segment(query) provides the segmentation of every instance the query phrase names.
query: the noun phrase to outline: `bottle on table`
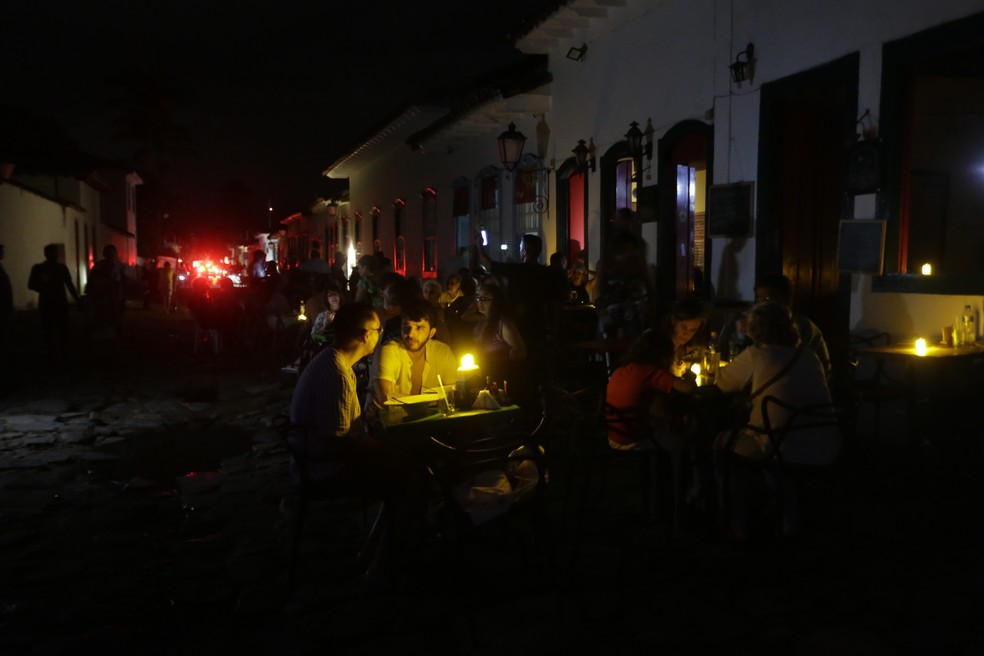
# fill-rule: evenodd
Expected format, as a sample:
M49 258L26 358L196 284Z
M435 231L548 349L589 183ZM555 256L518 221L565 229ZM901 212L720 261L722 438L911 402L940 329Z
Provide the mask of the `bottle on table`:
M704 352L702 374L707 377L713 380L720 363L720 356L718 348L718 337L716 332L711 332L708 344Z
M728 343L728 360L732 361L746 348L747 342L745 329L747 320L744 316L735 320L735 326Z
M962 334L962 342L965 344L974 344L977 338L976 323L976 317L971 305L966 304L961 319L960 327Z

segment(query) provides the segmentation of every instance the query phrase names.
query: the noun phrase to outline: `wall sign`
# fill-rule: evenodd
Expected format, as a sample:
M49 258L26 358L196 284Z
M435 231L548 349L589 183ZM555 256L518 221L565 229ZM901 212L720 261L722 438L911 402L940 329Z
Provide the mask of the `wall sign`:
M886 222L882 220L842 220L839 227L838 250L838 268L842 271L881 274L883 266Z
M708 192L707 215L707 235L713 237L750 237L753 212L753 199L754 183L750 182L737 183L711 186Z

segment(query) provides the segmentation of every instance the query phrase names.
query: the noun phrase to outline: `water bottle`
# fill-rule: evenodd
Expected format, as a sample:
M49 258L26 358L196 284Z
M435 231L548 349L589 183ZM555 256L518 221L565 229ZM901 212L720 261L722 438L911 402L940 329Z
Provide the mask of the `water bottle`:
M728 360L733 361L737 356L746 347L746 334L744 328L744 324L742 319L735 319L735 328L731 335L728 346Z
M977 338L976 323L976 319L974 311L969 304L966 304L961 319L961 327L963 339L963 343L971 345L975 343Z

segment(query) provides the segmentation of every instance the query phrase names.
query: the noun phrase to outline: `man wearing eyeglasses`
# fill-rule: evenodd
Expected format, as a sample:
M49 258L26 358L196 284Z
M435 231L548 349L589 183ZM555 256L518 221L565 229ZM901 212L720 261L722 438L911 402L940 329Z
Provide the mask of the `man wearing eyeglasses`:
M291 472L296 481L306 480L311 487L329 494L349 494L383 498L386 511L385 521L377 522L363 552L374 559L367 575L384 578L394 573L389 567L400 567L394 560L409 557L420 537L426 505L424 499L425 470L371 435L361 414L353 365L374 351L381 329L379 317L369 304L353 303L340 307L334 321L335 345L320 352L302 372L291 401L291 421L298 429L291 438L292 453ZM393 540L383 539L379 527L392 531Z
M441 382L446 385L455 384L457 377L457 360L449 345L432 338L436 332L437 312L434 305L422 299L417 299L404 305L401 309L401 339L387 342L379 351L379 356L374 360L367 411L374 404L377 408L395 396L413 395L437 389Z

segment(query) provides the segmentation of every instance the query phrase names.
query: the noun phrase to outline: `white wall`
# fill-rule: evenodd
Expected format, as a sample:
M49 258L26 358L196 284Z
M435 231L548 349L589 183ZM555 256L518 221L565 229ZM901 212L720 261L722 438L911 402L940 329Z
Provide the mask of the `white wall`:
M15 309L27 309L36 307L38 294L26 288L31 266L44 260L43 247L50 243L60 243L65 245L65 263L81 293L86 281L87 265L84 252L84 229L91 231L91 226L98 225L98 204L89 211L63 206L16 185L3 182L0 186L0 241L5 247L4 266L11 280ZM80 181L80 197L85 202L92 203L94 198L98 198L98 192ZM79 227L79 251L76 250L75 231L76 221ZM75 266L77 254L79 265Z
M553 155L561 162L579 139L594 138L599 155L622 139L630 121L653 120L656 141L672 126L686 119L705 120L706 110L713 109L714 145L714 184L757 180L760 85L820 66L854 52L859 52L858 116L868 108L878 122L882 44L984 10L984 0L797 0L671 0L665 3L653 2L653 10L588 44L587 58L581 62L566 60L567 43L551 54ZM955 307L961 309L968 298L925 295L871 294L869 285L855 281L852 297L851 328L890 323L906 332L927 332ZM710 281L718 288L731 276L740 298L751 299L755 264L755 240L713 239ZM749 42L755 45L755 76L752 85L733 86L727 67ZM601 220L599 213L599 175L589 175L589 244L597 254ZM980 310L980 299L968 299ZM653 230L643 233L652 242Z
M879 114L882 44L984 10L984 0L654 0L649 9L587 41L587 57L579 63L565 58L571 43L562 43L550 56L552 109L546 117L552 131L546 161L555 167L567 159L579 139L594 140L598 157L623 139L631 121L652 120L656 141L681 120L700 120L714 125L714 184L757 180L760 100L760 86L859 52L858 115L869 108L876 122ZM476 136L450 153L410 153L406 146L392 148L350 178L352 205L366 216L373 204L383 208L380 222L384 253L392 253L392 200L404 197L408 244L416 246L408 255L408 272L419 271L420 190L429 185L438 190L439 250L442 277L455 240L451 223L452 181L460 175L472 182L482 167L499 164L495 140L503 125ZM894 328L893 333L932 334L969 299L980 312L981 298L870 293L870 282L856 276L851 301L851 328ZM726 279L740 298L751 299L755 262L755 240L712 239L713 258L707 275L716 288ZM594 258L599 251L601 225L599 173L588 174L588 247ZM730 80L728 66L750 42L755 44L755 78L738 89ZM556 249L556 179L552 173L548 181L549 209L544 222L547 255ZM533 145L537 118L529 114L515 122ZM502 186L503 212L511 211L509 181ZM871 218L862 202L855 218ZM648 226L643 236L653 240L653 226Z

